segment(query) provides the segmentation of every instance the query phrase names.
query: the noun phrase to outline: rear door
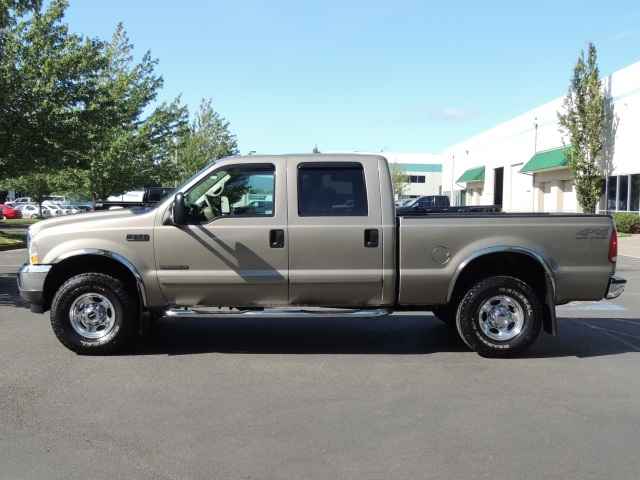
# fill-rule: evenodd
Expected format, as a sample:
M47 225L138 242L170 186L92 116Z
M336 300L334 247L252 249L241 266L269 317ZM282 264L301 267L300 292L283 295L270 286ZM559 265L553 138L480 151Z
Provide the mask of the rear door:
M377 168L368 170L352 156L346 158L332 157L330 161L315 161L308 157L289 157L287 175L288 180L289 296L291 305L350 306L380 305L382 298L383 258L379 179Z

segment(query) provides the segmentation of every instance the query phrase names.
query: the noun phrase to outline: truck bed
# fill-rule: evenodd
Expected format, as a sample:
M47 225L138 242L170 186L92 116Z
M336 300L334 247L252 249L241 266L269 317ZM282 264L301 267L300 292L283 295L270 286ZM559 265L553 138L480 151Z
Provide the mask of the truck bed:
M449 302L454 286L463 270L473 268L480 277L483 269L494 274L500 270L511 271L538 265L550 276L554 285L554 302L559 303L577 300L601 300L607 291L609 277L614 274L615 266L608 261L609 239L611 232L611 219L604 215L562 214L533 213L529 214L476 213L472 214L432 214L401 216L397 218L398 246L398 303L409 305L435 305ZM483 262L474 264L480 257Z

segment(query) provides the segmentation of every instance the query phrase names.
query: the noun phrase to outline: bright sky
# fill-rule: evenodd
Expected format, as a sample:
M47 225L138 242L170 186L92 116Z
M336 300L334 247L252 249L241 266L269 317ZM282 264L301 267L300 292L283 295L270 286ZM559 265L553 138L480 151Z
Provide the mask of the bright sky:
M202 99L212 99L213 108L230 123L230 131L236 135L241 153L308 153L317 145L321 151L376 151L436 153L566 94L575 61L590 39L596 46L601 77L640 61L640 3L627 0L538 0L532 3L515 0L324 0L320 1L300 0L71 0L65 20L72 31L108 41L121 21L134 47L137 61L148 50L160 61L155 71L166 80L159 98L171 100L180 94L193 115Z

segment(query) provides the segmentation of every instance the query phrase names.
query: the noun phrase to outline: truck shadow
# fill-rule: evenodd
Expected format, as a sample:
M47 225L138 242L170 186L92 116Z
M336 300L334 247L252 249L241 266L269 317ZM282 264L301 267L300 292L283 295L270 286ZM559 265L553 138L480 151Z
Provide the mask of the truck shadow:
M262 319L251 318L231 319L176 319L164 318L155 323L149 332L119 354L124 355L184 355L214 353L243 354L338 354L419 355L452 352L473 354L459 337L455 328L447 326L430 314L397 314L392 316L367 319ZM572 357L583 358L606 356L640 351L640 346L614 338L574 320L560 318L560 336L553 337L543 332L531 348L511 361L544 358Z
M155 323L148 332L123 353L130 355L179 355L205 353L294 354L420 354L440 352L460 352L468 350L455 331L430 315L394 316L384 318L360 319L329 318L321 319L290 319L286 318L268 319L243 318L237 319L174 319L164 318Z
M17 286L16 274L12 273L0 273L0 306L13 306L23 308L29 308L29 304L21 299Z

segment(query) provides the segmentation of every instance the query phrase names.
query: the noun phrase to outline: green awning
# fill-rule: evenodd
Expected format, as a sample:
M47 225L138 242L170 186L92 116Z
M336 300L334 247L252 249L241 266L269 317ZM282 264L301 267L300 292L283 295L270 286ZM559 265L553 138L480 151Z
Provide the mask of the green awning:
M520 171L520 173L532 172L563 167L567 167L567 164L564 153L565 149L572 149L572 147L570 146L547 150L537 153L528 161Z
M485 166L480 166L482 167L477 167L466 170L463 174L457 181L456 183L468 182L481 181L485 181Z

